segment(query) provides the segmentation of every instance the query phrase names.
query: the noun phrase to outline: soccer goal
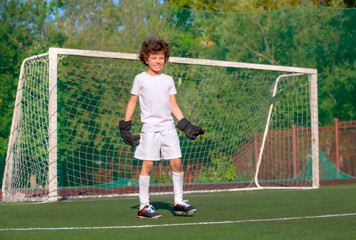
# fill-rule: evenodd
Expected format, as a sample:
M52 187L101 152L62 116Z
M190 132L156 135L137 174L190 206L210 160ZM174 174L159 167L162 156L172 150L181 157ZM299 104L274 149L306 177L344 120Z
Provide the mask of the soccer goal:
M120 139L118 123L124 116L134 76L146 69L135 54L82 50L50 48L48 53L25 59L21 68L2 185L2 201L55 201L61 198L74 197L95 197L129 195L137 194L140 169L140 161L133 158L134 148L128 146ZM180 133L185 182L184 192L226 191L267 188L319 188L318 110L317 97L317 73L315 69L172 57L162 71L174 78L178 93L177 101L186 118L204 128L206 133L193 142ZM171 176L169 161L162 160L156 163L151 179L150 193L166 194L172 191ZM141 125L138 105L132 120L133 134L139 134Z

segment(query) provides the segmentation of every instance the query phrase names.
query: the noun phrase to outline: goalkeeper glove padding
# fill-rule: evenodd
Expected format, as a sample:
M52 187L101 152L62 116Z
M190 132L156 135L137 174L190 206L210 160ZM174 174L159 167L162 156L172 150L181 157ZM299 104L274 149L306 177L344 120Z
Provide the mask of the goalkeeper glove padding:
M198 135L203 135L205 132L201 127L193 125L192 123L185 118L182 118L178 123L176 127L180 130L183 131L188 139L195 140Z
M120 133L121 137L125 143L133 147L137 147L139 144L140 136L138 135L133 136L130 131L131 127L131 121L123 121L123 120L119 122Z

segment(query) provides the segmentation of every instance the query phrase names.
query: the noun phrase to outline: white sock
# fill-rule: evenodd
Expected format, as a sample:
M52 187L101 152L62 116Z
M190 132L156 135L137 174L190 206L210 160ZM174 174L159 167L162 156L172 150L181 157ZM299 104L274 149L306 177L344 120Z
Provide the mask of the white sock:
M172 178L173 186L174 198L174 202L175 204L182 203L183 201L183 187L184 173L177 173L173 171L172 172Z
M149 205L149 190L150 176L141 176L140 174L139 179L139 194L140 204L140 208L141 210L144 206Z

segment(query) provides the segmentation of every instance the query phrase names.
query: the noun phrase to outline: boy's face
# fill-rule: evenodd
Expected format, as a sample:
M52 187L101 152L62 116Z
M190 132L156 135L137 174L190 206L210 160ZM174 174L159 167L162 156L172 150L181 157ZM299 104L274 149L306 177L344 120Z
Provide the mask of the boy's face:
M146 61L146 63L148 64L149 70L146 72L149 73L151 75L159 75L161 74L161 70L165 63L165 56L163 51L159 51L161 52L151 53Z

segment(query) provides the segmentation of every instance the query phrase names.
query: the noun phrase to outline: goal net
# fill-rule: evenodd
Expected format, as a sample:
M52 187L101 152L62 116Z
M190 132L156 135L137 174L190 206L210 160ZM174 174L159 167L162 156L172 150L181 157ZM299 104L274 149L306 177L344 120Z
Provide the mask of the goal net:
M120 138L118 124L123 118L135 75L147 69L134 54L51 48L48 53L28 58L24 61L21 69L2 186L2 201L55 201L63 197L92 197L137 194L141 162L133 157L135 149L125 144ZM262 65L233 62L171 57L163 72L172 76L178 92L177 101L186 118L205 129L206 133L193 142L179 132L184 170L184 192L224 191L260 188L315 188L319 187L318 164L318 118L317 95L317 73L315 69ZM171 174L169 161L162 160L156 163L151 179L150 193L165 194L172 191ZM132 134L139 134L141 125L138 105L132 119Z

